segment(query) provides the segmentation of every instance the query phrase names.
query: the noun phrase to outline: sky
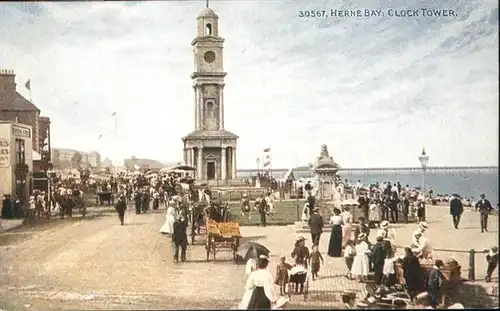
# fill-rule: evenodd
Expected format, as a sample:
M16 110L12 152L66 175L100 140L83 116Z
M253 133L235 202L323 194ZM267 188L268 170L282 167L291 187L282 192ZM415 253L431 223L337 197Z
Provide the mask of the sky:
M283 168L314 162L325 143L333 159L342 167L416 167L421 149L426 147L430 166L498 165L498 5L496 1L361 1L349 3L345 1L234 1L211 1L210 6L219 16L219 35L224 38L224 69L227 73L224 92L225 128L239 136L237 151L237 168L255 168L264 148L271 147L272 167ZM173 162L182 160L182 137L194 130L194 96L190 74L194 71L191 41L196 35L196 17L205 5L205 1L136 2L0 3L0 67L15 70L18 92L30 98L23 84L30 78L33 101L52 122L52 146L88 151L97 150L104 156L120 159L132 156ZM331 10L353 10L380 9L384 16L331 17ZM438 10L452 9L456 16L421 16L422 8ZM417 17L388 16L393 11L414 9L421 13ZM303 18L299 13L306 10L325 11L326 16Z

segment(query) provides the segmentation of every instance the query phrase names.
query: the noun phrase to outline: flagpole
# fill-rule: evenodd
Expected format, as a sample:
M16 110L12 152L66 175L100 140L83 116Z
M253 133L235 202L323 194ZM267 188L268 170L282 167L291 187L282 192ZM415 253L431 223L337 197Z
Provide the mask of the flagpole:
M115 151L118 151L118 135L117 118L117 113L115 112L113 113L114 121L115 147ZM116 157L115 170L115 175L118 176L118 160L119 156L118 153Z

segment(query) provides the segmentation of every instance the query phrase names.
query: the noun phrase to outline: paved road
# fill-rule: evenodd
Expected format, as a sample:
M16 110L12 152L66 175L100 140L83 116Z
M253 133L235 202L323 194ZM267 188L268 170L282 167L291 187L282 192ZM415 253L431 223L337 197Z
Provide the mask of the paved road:
M23 228L0 234L0 303L0 309L15 310L105 309L170 308L230 308L238 302L243 293L244 267L231 262L228 253L218 255L220 261L207 263L203 237L198 238L198 244L189 247L187 263L174 264L172 260L170 239L157 233L164 220L164 210L143 215L127 213L125 226L120 226L117 217L111 214L89 220L56 220L50 225L40 226L34 230ZM460 230L451 229L451 221L445 208L429 209L428 216L430 227L428 234L435 248L481 249L490 247L498 243L498 218L490 218L490 232L481 234L477 223L479 216L470 212L465 213ZM300 297L294 297L292 303L297 307L334 307L338 305L341 291L347 289L358 291L361 297L365 292L364 286L341 276L345 271L343 258L329 258L325 256L326 264L320 273L323 278L311 283L311 299L306 302ZM292 229L287 227L243 227L242 233L246 240L258 241L273 251L271 272L280 254L290 255L296 235ZM397 244L408 245L416 224L397 227ZM468 259L467 254L437 252L443 259L453 255L462 265L467 266ZM476 259L478 268L477 277L483 277L486 267L484 258L478 255ZM321 241L320 250L325 254L329 236L325 234Z

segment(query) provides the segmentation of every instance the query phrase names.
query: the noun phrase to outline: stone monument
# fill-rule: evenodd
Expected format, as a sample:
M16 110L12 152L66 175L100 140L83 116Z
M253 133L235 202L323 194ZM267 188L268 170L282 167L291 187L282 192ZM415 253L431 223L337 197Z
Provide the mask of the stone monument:
M315 175L313 181L313 186L312 195L314 195L316 199L316 209L317 207L326 225L328 224L330 218L333 214L333 208L338 207L340 210L341 204L341 198L337 188L337 182L339 179L337 173L340 167L329 154L327 147L327 145L322 145L320 155L315 162L312 169ZM310 227L302 222L298 222L296 224L298 232L308 232ZM323 229L329 230L331 226L327 225Z
M316 160L313 170L315 174L316 183L318 188L316 192L316 200L336 200L341 198L336 190L336 180L338 179L337 175L336 175L339 169L339 166L328 153L327 145L322 145L321 148L322 148L320 156Z
M337 188L337 184L338 178L337 173L340 167L329 154L327 147L325 144L321 146L321 151L320 155L316 160L313 170L315 174L315 183L317 188L315 193L316 197L317 206L320 210L320 215L322 216L325 223L329 222L329 219L333 213L333 208L340 208L341 202L341 198Z

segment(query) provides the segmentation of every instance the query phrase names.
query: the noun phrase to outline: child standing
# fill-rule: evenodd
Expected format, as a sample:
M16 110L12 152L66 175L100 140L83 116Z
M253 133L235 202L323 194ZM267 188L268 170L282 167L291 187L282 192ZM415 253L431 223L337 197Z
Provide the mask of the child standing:
M321 265L324 261L322 256L318 249L318 245L314 245L312 248L312 252L310 256L310 261L312 276L312 280L314 280L318 277L318 273Z
M369 272L369 268L370 262L368 255L370 252L368 244L366 240L367 236L362 232L358 237L358 244L355 246L356 254L354 258L352 267L351 271L352 275L356 277L359 282L365 281L367 278Z
M438 304L438 300L443 279L443 276L440 270L444 265L443 261L437 258L433 267L429 272L428 289L428 293L430 304L432 308L436 308Z
M497 248L496 246L491 248L491 249L486 257L486 259L488 263L487 271L486 282L491 282L491 277L495 269L497 268L499 261L498 246Z
M350 279L352 279L351 271L353 262L356 255L356 249L355 251L353 240L348 240L346 244L346 246L344 250L344 257L347 269L346 277Z
M286 257L287 256L283 255L280 258L280 262L277 266L276 273L276 279L275 284L279 286L280 286L280 293L281 295L285 295L287 286L289 281L289 277L288 270L292 268L290 264L286 263Z

